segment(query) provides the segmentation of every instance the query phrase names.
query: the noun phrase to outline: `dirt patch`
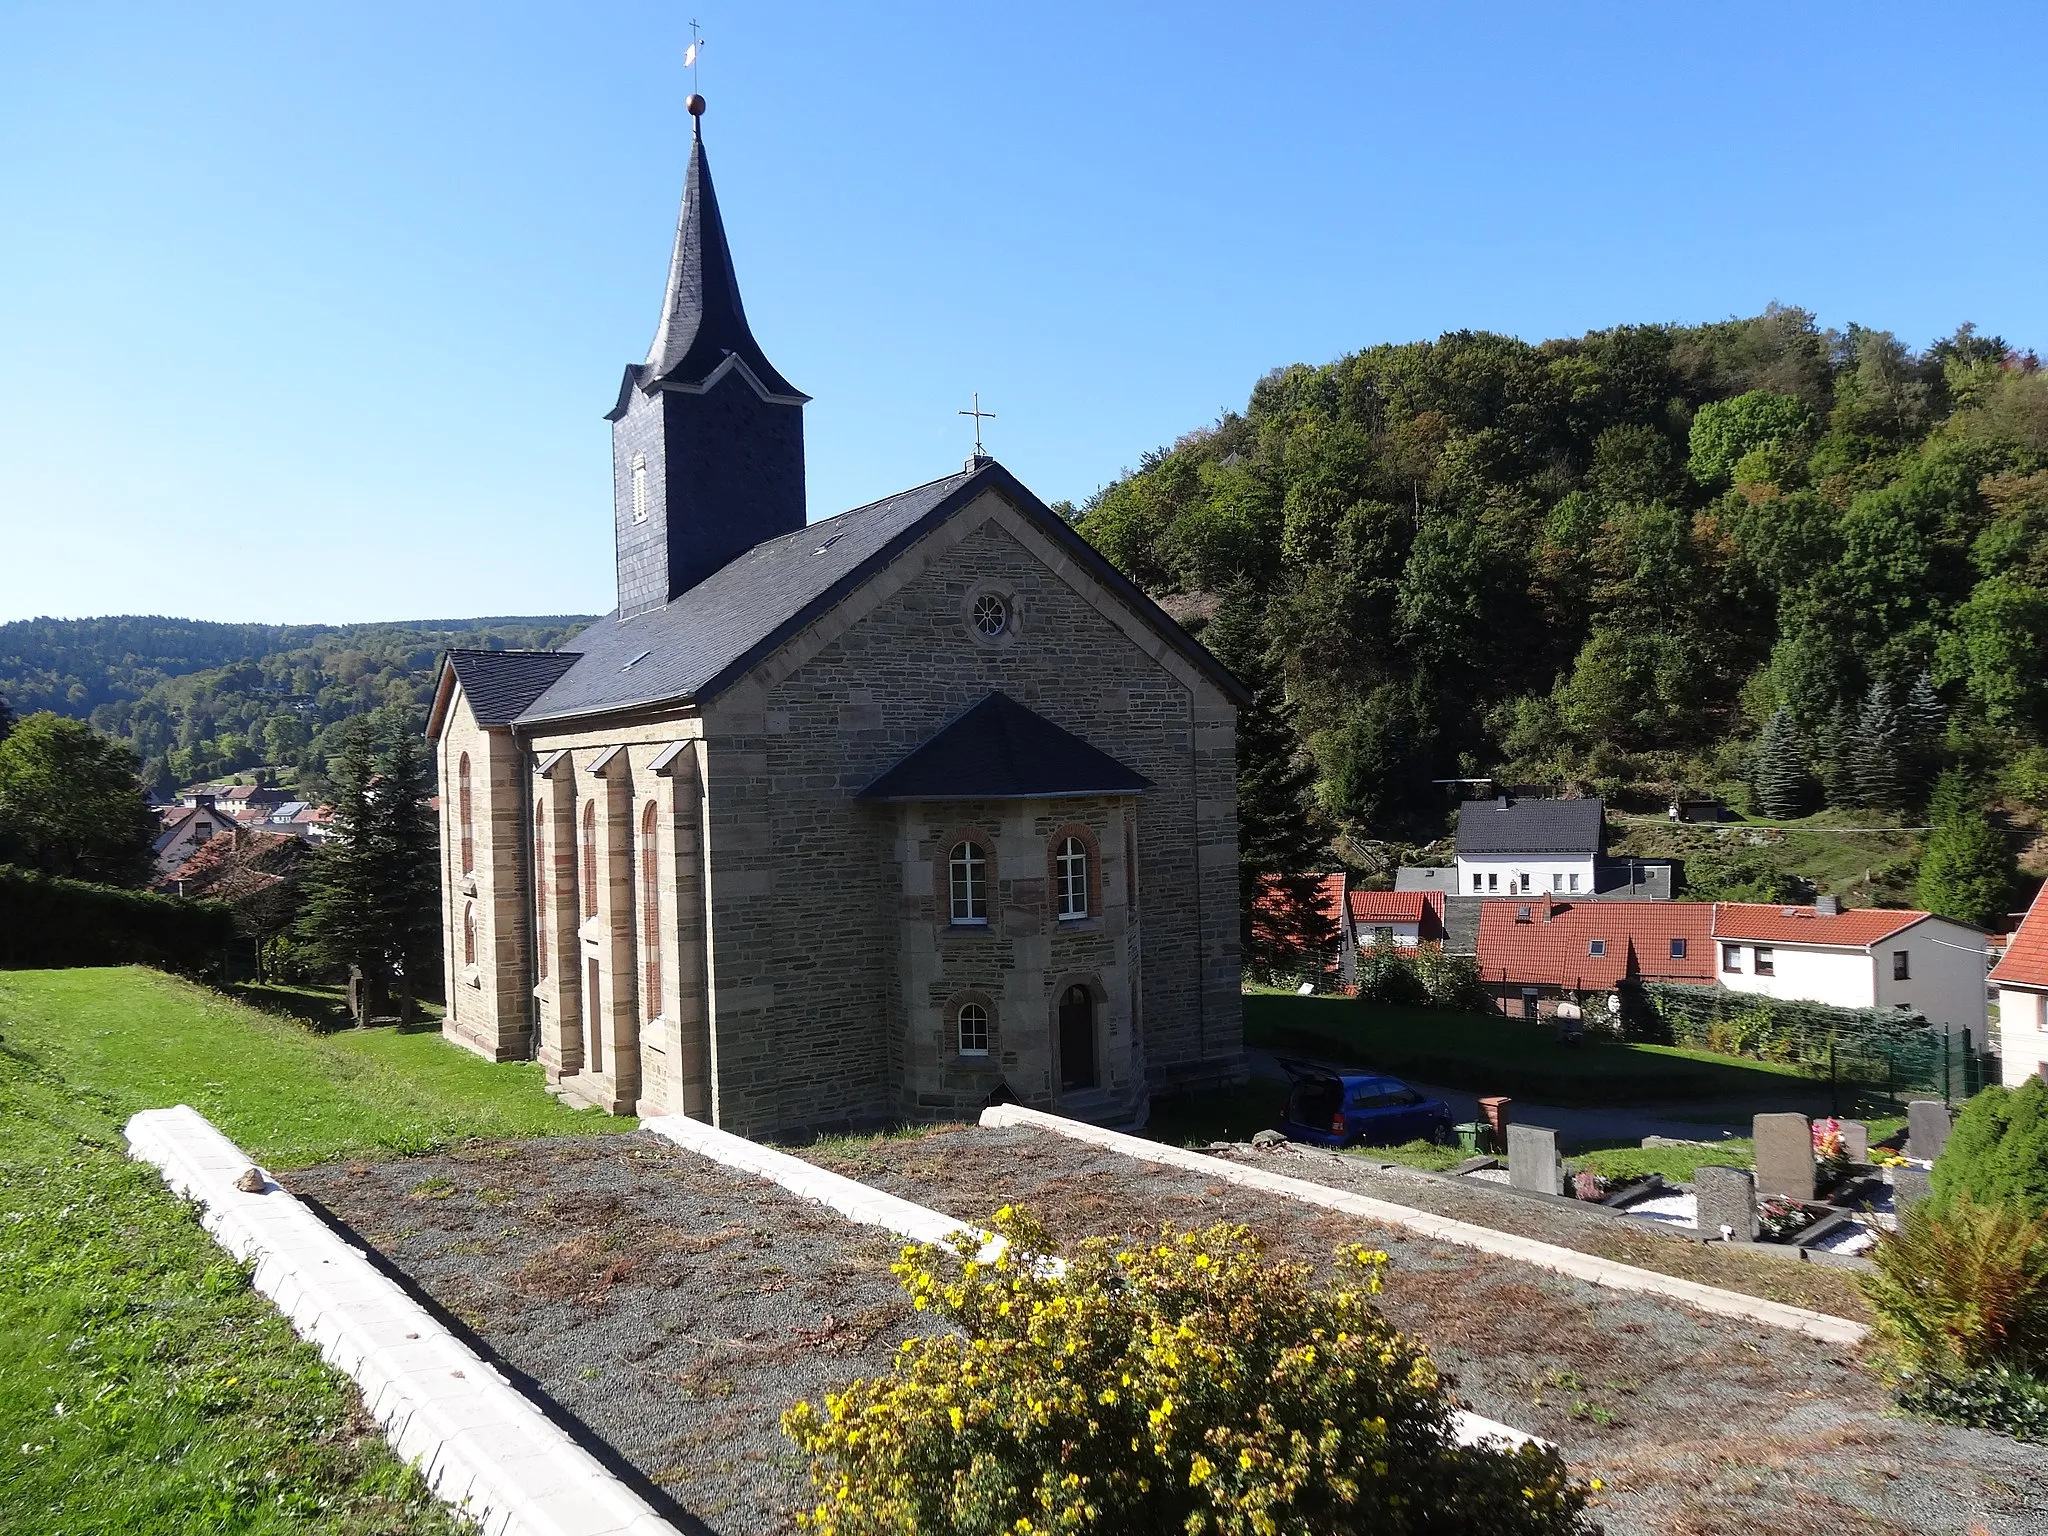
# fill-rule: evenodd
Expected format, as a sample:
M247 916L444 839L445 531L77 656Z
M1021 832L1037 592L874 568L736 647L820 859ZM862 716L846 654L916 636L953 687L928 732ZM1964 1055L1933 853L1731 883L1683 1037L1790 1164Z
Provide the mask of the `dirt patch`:
M1383 1307L1395 1324L1425 1340L1461 1398L1477 1411L1557 1441L1578 1473L1603 1479L1598 1514L1611 1533L1893 1531L2027 1533L2048 1529L2048 1466L2038 1452L1986 1433L1889 1417L1884 1390L1847 1350L1788 1333L1707 1316L1653 1298L1610 1290L1180 1170L1151 1165L1035 1130L956 1128L917 1140L812 1148L814 1161L968 1221L1010 1201L1027 1206L1065 1242L1096 1234L1148 1237L1165 1221L1182 1227L1230 1220L1251 1226L1275 1253L1326 1267L1338 1242L1371 1241L1393 1259ZM1601 1220L1560 1208L1561 1217Z
M791 1510L809 1501L804 1466L777 1426L783 1410L856 1376L882 1374L900 1341L930 1324L909 1308L888 1269L902 1243L888 1232L857 1226L772 1184L737 1174L648 1134L472 1145L449 1153L382 1164L325 1165L288 1174L289 1187L320 1202L679 1504L720 1536L792 1530Z

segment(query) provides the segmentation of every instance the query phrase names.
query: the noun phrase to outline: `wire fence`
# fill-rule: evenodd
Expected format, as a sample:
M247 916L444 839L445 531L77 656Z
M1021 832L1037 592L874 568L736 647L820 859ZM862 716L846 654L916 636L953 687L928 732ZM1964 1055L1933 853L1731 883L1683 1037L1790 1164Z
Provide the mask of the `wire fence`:
M1800 1067L1828 1082L1837 1105L1880 1100L1896 1109L1915 1097L1962 1102L1999 1077L1999 1067L1983 1031L1947 1029L1912 1011L1846 1008L1682 984L1643 982L1624 1003L1624 1027L1633 1037Z

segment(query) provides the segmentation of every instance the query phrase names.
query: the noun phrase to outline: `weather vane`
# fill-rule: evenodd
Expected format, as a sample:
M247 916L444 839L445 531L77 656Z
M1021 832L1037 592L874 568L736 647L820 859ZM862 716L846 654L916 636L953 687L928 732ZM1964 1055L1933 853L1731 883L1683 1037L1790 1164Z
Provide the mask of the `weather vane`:
M987 457L983 450L981 428L983 419L994 419L997 413L981 411L979 407L978 390L973 393L973 409L959 410L957 414L974 418L975 435L974 458L980 460Z
M700 24L693 18L688 24L692 34L692 40L685 53L684 63L691 72L691 93L694 97L699 94L699 60L706 40L701 36Z

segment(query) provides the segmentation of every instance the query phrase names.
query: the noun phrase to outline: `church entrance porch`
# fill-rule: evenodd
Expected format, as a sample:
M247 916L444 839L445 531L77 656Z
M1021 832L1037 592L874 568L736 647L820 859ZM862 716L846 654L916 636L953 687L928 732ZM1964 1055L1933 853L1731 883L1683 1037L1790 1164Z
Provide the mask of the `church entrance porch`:
M1059 1053L1061 1090L1064 1094L1097 1087L1095 999L1086 987L1076 984L1066 989L1059 1006Z

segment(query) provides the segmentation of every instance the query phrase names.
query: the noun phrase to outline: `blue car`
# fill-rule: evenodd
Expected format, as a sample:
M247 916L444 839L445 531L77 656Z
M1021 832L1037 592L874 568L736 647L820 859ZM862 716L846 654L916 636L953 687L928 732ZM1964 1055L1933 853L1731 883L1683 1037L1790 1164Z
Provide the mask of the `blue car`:
M1277 1128L1291 1140L1338 1148L1361 1144L1396 1145L1416 1140L1448 1141L1454 1121L1449 1106L1395 1079L1375 1074L1342 1072L1299 1061L1281 1060L1291 1079L1286 1108Z

